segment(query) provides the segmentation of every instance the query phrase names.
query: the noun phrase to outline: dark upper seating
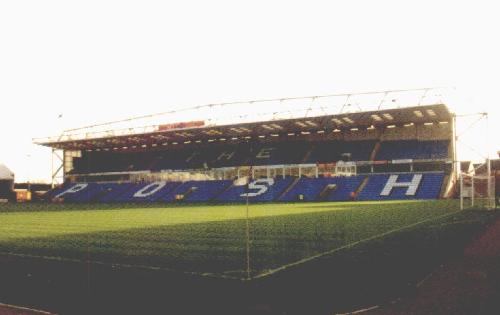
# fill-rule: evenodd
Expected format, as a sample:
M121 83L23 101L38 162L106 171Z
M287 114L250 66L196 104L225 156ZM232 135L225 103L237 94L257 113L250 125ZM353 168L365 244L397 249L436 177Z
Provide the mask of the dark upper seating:
M306 162L311 163L326 163L334 161L368 161L375 145L376 141L366 140L368 141L323 141L314 143L314 148L311 153Z
M386 141L382 142L375 160L385 160L408 159L442 159L448 157L448 153L449 141L445 140L425 141L410 140L406 141Z
M141 152L117 152L113 151L83 152L81 158L74 158L74 169L72 173L83 174L109 172L142 171L147 170L157 171L170 169L175 170L197 169L253 165L271 165L313 163L328 163L340 161L368 161L377 142L372 140L358 141L323 141L311 142L298 140L287 142L250 142L234 144L219 144L200 146L187 146L165 150ZM410 140L406 141L383 141L374 160L421 159L442 159L448 157L449 141L440 140L434 141L422 141Z

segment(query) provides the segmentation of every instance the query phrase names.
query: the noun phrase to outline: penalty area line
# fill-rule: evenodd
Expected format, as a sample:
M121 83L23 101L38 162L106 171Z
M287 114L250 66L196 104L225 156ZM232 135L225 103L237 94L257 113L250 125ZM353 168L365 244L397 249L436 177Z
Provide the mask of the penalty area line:
M9 256L24 258L38 259L65 262L85 264L89 264L105 266L114 268L139 269L154 271L161 271L194 276L206 277L211 278L237 280L242 280L238 277L233 277L223 274L204 272L199 272L185 271L168 268L164 267L143 265L139 265L119 263L112 263L100 261L92 260L85 260L55 256L34 255L30 254L25 254L10 252L0 252L0 255Z
M391 234L399 232L403 230L411 228L424 223L445 218L457 214L463 210L458 210L450 213L447 213L439 216L428 218L424 220L394 229L388 231L383 233L379 234L360 240L356 241L340 247L304 258L300 260L287 264L281 266L277 268L269 270L265 272L252 277L252 279L257 279L266 277L274 274L281 271L318 259L322 257L330 255L343 250L350 249L358 245L377 239L384 237Z
M380 307L379 305L375 305L375 306L370 307L346 313L336 313L333 315L351 315L360 314L374 310L378 309Z
M24 312L29 312L33 314L40 315L54 315L54 313L52 313L45 311L31 308L20 306L13 305L2 303L0 303L0 308L5 308L10 309L16 311L20 311L24 313L20 313L22 314L26 314Z

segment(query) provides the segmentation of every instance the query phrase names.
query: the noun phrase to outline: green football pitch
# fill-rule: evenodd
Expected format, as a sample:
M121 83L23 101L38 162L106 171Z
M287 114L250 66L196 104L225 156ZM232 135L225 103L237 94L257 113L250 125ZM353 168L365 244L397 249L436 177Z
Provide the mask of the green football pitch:
M135 205L116 206L96 205L30 205L1 205L0 210L0 253L11 255L73 261L91 261L97 263L155 269L161 269L220 277L245 278L247 265L247 209L245 205L199 205L142 207ZM255 277L265 276L294 265L305 262L353 245L429 221L450 215L458 210L458 205L455 201L439 200L432 201L339 202L333 203L255 204L249 205L249 253L251 274Z

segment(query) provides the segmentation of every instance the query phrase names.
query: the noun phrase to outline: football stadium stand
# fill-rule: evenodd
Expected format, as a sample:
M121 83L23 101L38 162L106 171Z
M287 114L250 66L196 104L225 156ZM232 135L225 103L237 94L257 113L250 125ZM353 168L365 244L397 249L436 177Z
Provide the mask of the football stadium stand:
M137 184L127 183L78 183L62 186L49 193L56 198L60 198L68 202L82 203L97 202L107 203L120 202L126 203L139 202L155 202L166 203L178 201L199 202L205 202L214 201L222 203L228 202L232 203L245 202L248 197L253 202L278 201L332 201L365 200L420 199L434 199L438 198L443 184L444 174L439 172L423 173L378 174L325 178L303 178L286 177L253 179L244 184L225 180L175 182L158 182ZM357 194L358 189L366 179L367 183Z
M143 171L152 169L156 171L227 167L232 167L244 165L273 165L311 163L332 163L340 161L368 161L377 142L373 140L361 141L340 141L335 140L313 142L297 141L282 143L243 143L239 145L219 145L213 148L209 147L186 148L166 151L134 153L130 156L124 153L104 152L88 153L74 159L74 167L71 173L79 174L107 172ZM414 141L385 141L380 143L380 148L376 156L378 160L417 159L446 159L449 151L449 141Z
M45 194L45 200L80 203L87 202L115 203L154 202L162 203L183 202L265 202L335 201L405 199L433 199L442 197L451 187L454 164L453 119L446 105L438 102L422 105L384 109L379 105L376 110L351 112L323 113L313 116L278 118L218 124L203 120L120 130L92 131L87 127L53 138L42 139L36 142L63 152L64 183Z

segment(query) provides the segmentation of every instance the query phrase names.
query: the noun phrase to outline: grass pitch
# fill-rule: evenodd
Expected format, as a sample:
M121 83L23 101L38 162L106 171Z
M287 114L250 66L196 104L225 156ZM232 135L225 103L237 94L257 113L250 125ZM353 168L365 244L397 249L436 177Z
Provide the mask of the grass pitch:
M50 205L38 207L27 205L5 205L0 207L0 253L82 261L91 261L108 264L129 265L224 277L244 278L246 274L246 205L209 205L163 206L141 208L137 205L127 205L120 209L109 207L105 205ZM445 216L458 211L458 204L453 201L431 201L343 202L329 203L260 204L249 206L250 227L250 264L252 276L263 276L343 247L431 219Z

